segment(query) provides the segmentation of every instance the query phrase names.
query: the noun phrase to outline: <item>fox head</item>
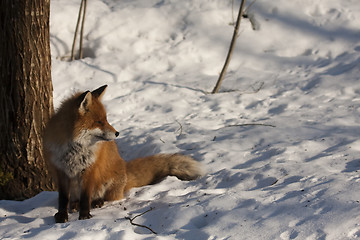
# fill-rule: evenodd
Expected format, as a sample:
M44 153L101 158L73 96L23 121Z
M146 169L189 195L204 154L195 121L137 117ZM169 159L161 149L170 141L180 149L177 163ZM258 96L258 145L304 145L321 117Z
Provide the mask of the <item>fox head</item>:
M107 84L93 91L87 91L79 95L77 99L77 115L74 127L74 141L87 145L92 145L100 141L110 141L115 139L119 134L108 122L105 109L102 103L101 104L101 99L104 94Z

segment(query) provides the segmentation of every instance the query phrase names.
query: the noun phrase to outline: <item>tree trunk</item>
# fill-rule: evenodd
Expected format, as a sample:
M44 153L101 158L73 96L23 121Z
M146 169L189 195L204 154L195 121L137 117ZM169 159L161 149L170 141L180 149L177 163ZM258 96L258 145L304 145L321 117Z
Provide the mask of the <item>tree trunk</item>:
M0 0L0 155L0 199L12 199L19 200L31 197L43 190L53 190L54 186L46 167L42 151L42 132L44 127L53 111L51 72L51 65L49 29L50 0Z

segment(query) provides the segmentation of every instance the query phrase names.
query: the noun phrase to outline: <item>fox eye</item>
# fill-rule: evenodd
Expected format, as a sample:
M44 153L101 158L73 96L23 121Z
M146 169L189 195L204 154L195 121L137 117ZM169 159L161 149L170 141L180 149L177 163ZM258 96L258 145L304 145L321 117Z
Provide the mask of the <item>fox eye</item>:
M96 123L100 125L104 125L103 121L96 121Z

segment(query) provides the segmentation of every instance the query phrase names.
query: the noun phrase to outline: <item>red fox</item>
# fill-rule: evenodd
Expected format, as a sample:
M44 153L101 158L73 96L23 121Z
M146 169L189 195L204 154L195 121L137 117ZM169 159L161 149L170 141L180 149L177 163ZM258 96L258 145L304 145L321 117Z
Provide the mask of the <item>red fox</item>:
M198 178L202 173L199 163L190 157L179 154L162 154L141 158L126 162L121 158L114 140L120 134L108 123L105 109L101 100L107 86L107 84L95 90L76 94L64 101L58 110L49 121L45 129L43 138L44 146L44 156L54 173L59 193L58 202L58 212L54 215L56 223L63 223L68 221L68 213L71 203L78 202L79 206L79 220L91 218L90 209L92 204L102 205L104 201L112 201L122 199L125 193L134 187L138 187L159 182L167 176L175 176L182 180L192 180Z

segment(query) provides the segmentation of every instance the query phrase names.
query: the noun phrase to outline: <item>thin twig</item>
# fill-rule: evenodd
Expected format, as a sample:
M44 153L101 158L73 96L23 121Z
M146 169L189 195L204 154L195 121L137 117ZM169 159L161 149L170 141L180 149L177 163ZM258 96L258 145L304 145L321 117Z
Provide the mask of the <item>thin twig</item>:
M236 24L234 30L233 35L228 53L222 70L220 74L217 82L212 92L213 94L218 92L224 77L232 55L233 49L234 49L236 40L238 36L238 34L240 23L242 16L243 11L246 1L247 0L242 0L239 10L239 11Z
M248 11L251 6L257 1L255 0L253 1L252 1L244 11L244 14L248 14Z
M177 133L180 129L180 132L178 136L181 136L182 134L183 128L179 121L175 120L179 125L180 126L179 129L176 130Z
M234 15L234 0L232 0L232 24L230 25L234 25L235 24Z
M224 127L237 127L252 126L262 126L273 127L277 127L274 125L270 124L254 123L249 123L245 124L240 124L228 125Z
M275 128L277 126L269 124L257 123L246 123L244 124L239 124L227 125L223 127L216 129L219 130L224 128L233 127L240 127L255 126L260 126L271 127Z
M128 217L125 217L125 219L129 220L132 225L148 229L149 230L154 234L158 234L156 232L149 227L148 227L144 225L138 224L133 222L136 218L141 216L153 210L155 208L150 208L150 209L142 213L137 215L132 218Z
M81 14L83 7L84 0L82 0L81 3L79 11L78 18L75 30L73 42L71 54L71 58L70 58L72 62L75 58L75 54L74 56L75 48L76 40L79 27L81 16Z
M79 59L82 59L83 57L83 35L85 20L86 10L87 4L87 0L83 0L84 2L83 12L82 25L81 23L80 38L79 55Z
M243 13L243 17L246 18L248 18L251 24L253 30L256 31L254 30L259 30L260 27L257 22L255 18L254 14L249 14L249 10L256 1L257 0L253 0L244 11Z
M261 82L259 87L256 89L255 90L254 86L251 86L254 91L251 93L257 93L261 90L264 85L264 82Z
M243 92L240 93L242 94L252 94L257 93L261 90L264 85L264 82L260 82L260 86L257 88L256 89L253 85L248 88ZM224 90L220 93L224 93L239 92L243 90L238 89L231 89L229 90ZM253 91L249 92L246 92L246 90L250 88L251 87Z

